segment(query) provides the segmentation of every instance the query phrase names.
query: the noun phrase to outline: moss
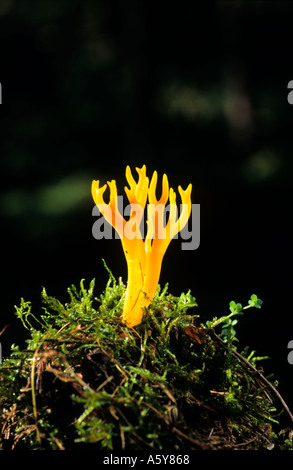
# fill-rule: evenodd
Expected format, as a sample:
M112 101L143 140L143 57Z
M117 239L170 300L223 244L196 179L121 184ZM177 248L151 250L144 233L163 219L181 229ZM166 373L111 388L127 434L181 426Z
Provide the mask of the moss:
M133 329L128 328L120 321L125 287L120 278L117 282L109 270L109 281L99 298L95 297L95 283L93 279L87 290L82 280L78 289L74 285L68 289L69 301L65 306L43 289L42 296L45 306L41 315L33 315L31 303L22 300L16 314L30 334L25 350L13 345L10 356L4 360L1 367L0 390L1 421L0 448L5 449L116 449L170 449L170 442L174 450L189 449L253 449L292 448L292 426L282 430L278 422L283 407L278 396L274 394L275 388L255 366L258 359L246 348L240 355L236 347L235 317L249 307L260 307L261 301L252 295L247 307L230 302L230 314L202 325L196 312L197 302L189 292L178 297L168 294L168 287L158 288L154 299L144 316L142 323Z

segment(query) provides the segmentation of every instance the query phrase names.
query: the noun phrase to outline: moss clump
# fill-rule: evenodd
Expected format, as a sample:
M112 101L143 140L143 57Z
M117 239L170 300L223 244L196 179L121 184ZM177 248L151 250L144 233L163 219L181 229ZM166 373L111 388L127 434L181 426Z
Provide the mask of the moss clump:
M194 313L197 303L189 292L178 297L168 294L168 285L163 289L158 288L154 299L141 324L133 329L127 328L121 321L121 311L125 286L111 275L102 296L94 297L94 280L86 290L82 280L79 289L73 286L67 290L71 301L64 305L43 290L44 312L38 317L32 314L30 302L22 302L15 312L30 333L26 350L13 345L10 357L5 359L1 365L0 390L1 424L0 445L1 449L113 449L141 450L184 449L267 449L292 447L292 430L287 429L279 434L278 416L281 410L268 382L254 367L256 360L246 349L242 354L236 353L235 321L232 317L242 313L245 308L234 302L230 304L230 314L202 325ZM260 301L253 295L248 306L260 307ZM221 324L223 330L217 335L214 329Z

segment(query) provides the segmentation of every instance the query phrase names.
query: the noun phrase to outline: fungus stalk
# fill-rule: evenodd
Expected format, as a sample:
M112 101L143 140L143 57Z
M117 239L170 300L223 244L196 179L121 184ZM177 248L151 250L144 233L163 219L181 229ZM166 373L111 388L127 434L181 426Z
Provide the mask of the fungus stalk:
M143 313L153 299L159 281L163 257L172 238L184 228L188 221L191 211L191 193L192 187L191 183L184 192L180 185L178 188L182 202L180 215L177 219L176 194L169 184L166 174L164 174L162 182L162 194L160 200L156 199L157 171L153 173L150 183L146 173L146 166L137 169L138 179L137 183L133 177L129 165L126 169L126 178L130 188L124 187L130 206L129 220L125 220L118 208L116 180L109 181L110 195L109 205L105 203L103 197L107 184L99 188L99 181L92 181L92 195L96 205L105 218L116 230L121 240L128 268L128 277L122 316L122 320L131 328L142 321ZM147 231L144 241L141 231L142 224L146 206L147 204ZM167 223L165 223L166 213L166 204L169 198L169 215Z

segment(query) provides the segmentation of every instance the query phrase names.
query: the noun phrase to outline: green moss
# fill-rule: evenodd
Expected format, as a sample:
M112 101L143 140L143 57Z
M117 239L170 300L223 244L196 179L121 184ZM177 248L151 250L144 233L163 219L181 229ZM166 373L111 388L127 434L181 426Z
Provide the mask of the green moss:
M83 279L78 289L72 285L68 290L69 302L64 305L43 289L44 310L40 315L33 314L31 303L22 300L15 313L31 334L23 351L13 344L10 356L4 360L1 367L0 388L1 423L0 445L2 449L79 449L85 446L91 449L152 449L159 450L167 448L179 449L292 448L292 430L279 432L278 417L283 408L274 393L274 387L254 368L259 359L247 348L240 354L236 352L236 315L241 315L246 308L262 306L256 295L251 296L247 306L230 302L230 314L200 325L196 311L197 304L190 292L176 297L168 293L168 285L163 289L158 287L154 300L144 316L142 323L133 329L128 328L120 321L125 287L120 278L117 282L109 270L109 280L101 296L96 298L94 279L86 290Z

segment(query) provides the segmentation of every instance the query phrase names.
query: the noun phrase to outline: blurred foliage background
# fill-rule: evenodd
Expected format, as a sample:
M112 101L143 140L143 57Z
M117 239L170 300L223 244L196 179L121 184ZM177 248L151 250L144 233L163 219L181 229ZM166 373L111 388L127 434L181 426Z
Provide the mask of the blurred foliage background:
M201 244L197 251L181 251L179 239L171 243L164 260L161 283L170 282L170 291L177 295L190 289L197 298L202 321L227 312L230 299L245 304L253 292L264 300L262 311L249 313L241 319L238 335L243 343L272 358L266 367L276 373L284 397L290 402L293 368L287 362L288 342L293 339L293 316L290 300L292 281L292 227L291 223L293 134L293 108L287 101L288 83L293 77L291 53L293 2L261 1L177 2L162 0L0 0L0 80L2 87L0 138L1 184L0 206L1 228L1 306L0 329L9 324L1 340L4 355L9 353L10 343L23 341L23 331L12 314L21 297L33 302L35 312L41 307L40 292L44 285L49 293L67 301L66 288L84 277L88 282L95 276L97 296L104 288L107 278L101 259L105 259L115 276L122 276L126 282L126 264L119 240L95 240L92 235L93 209L90 187L92 179L109 180L115 178L122 193L125 182L124 172L127 163L133 168L146 163L149 175L155 168L161 175L166 172L172 186L193 184L193 202L201 204Z

